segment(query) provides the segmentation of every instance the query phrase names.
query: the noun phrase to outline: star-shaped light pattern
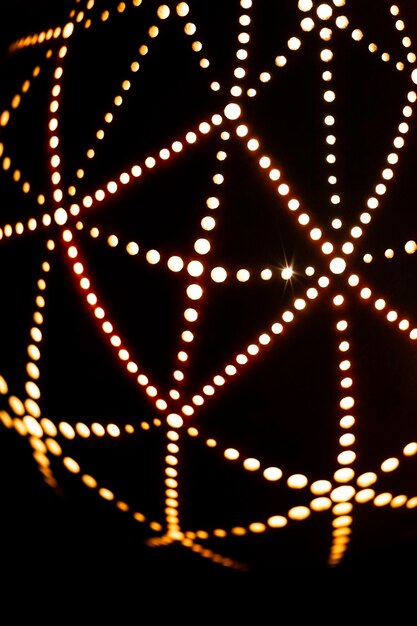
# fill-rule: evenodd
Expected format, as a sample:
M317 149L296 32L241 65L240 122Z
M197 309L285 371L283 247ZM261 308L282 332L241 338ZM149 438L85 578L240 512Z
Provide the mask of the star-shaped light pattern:
M361 507L409 510L415 516L417 494L379 488L385 477L397 475L417 455L417 442L405 433L393 453L375 452L378 464L357 450L357 431L366 416L357 391L360 380L355 358L355 307L369 317L377 315L394 340L411 346L417 337L417 322L390 298L369 272L381 256L394 264L401 255L411 258L417 248L415 240L404 237L401 251L372 242L371 232L399 176L399 165L412 129L417 79L416 55L400 5L379 2L385 32L362 20L361 3L352 0L268 2L241 0L226 8L211 2L212 19L230 29L228 41L219 42L225 61L216 56L215 41L205 41L207 11L194 1L161 4L150 0L111 3L78 0L63 23L15 41L3 69L13 68L1 93L0 152L3 185L9 194L0 231L2 262L7 274L18 258L17 281L22 280L17 303L31 293L32 318L6 306L3 334L19 322L10 339L14 356L5 348L0 379L1 422L27 440L44 480L55 489L76 481L139 523L151 547L178 543L202 556L227 567L247 567L228 553L228 542L282 533L323 516L328 535L327 563L335 567L349 549ZM242 381L245 388L262 362L291 349L291 340L314 314L318 302L333 319L327 330L336 352L332 377L331 422L322 424L331 457L326 471L314 475L296 456L297 440L264 456L253 432L289 418L291 406L280 412L280 380L265 398L257 396L256 420L242 419L242 434L238 434L239 420L227 395ZM338 99L338 59L355 54L396 84L395 121L386 120L390 139L366 176L366 197L351 198L343 180L343 126ZM87 406L52 405L50 375L71 360L63 346L57 349L62 363L52 363L53 343L77 335L75 312L58 306L66 288L75 290L87 313L93 345L96 337L117 366L102 387L103 399L121 372L133 395L126 399L127 411L108 408L113 417L101 419ZM307 120L319 114L321 159L317 171L302 174L305 183L318 172L323 196L316 198L293 179L294 161L286 161L284 148L274 141L274 120L256 117L258 103L271 116L288 94L287 73L308 59L319 78L320 97L315 110L304 108ZM196 525L188 495L192 478L199 489L199 476L193 474L193 454L201 454L226 477L232 471L258 495L268 491L274 505L261 506L257 495L248 515L232 510L233 524L221 525L209 504L208 524ZM122 448L131 439L138 455L154 458L137 482L151 486L137 495L125 488L132 476L124 474L120 484L112 483L113 462L93 464L93 450ZM256 254L227 240L240 214L230 188L257 185L244 224L259 239L258 220L269 234ZM159 352L169 332L154 340L149 327L148 295L166 288L171 295L160 305L169 312L163 322L175 333L176 348L169 358ZM178 48L182 53L178 91L146 105L159 79L155 75ZM25 160L24 118L35 120L40 158ZM223 336L216 326L239 292L238 305ZM92 64L81 77L89 43L96 36L99 42ZM249 325L243 303L259 296L253 327ZM122 120L128 116L130 129L147 114L149 119L131 141ZM125 42L111 53L112 29L125 34ZM262 43L256 32L268 22L274 40ZM204 324L220 301L226 302L212 328ZM67 314L66 327L49 339L49 324L58 326ZM131 294L111 291L119 283L131 284ZM28 332L26 364L22 365L23 333ZM232 430L223 436L220 422L232 420ZM311 421L319 421L321 409L312 407ZM148 498L156 494L163 504L149 505ZM211 345L215 351L203 365ZM232 165L241 173L233 180ZM296 426L297 439L306 435ZM91 94L83 94L92 79ZM194 89L196 105L189 105ZM186 75L192 67L194 82Z

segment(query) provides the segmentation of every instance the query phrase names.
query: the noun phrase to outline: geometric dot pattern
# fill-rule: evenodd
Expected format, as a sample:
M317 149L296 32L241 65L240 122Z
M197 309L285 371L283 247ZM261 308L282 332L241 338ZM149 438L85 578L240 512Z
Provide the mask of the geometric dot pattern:
M329 567L336 567L379 526L382 538L415 521L416 492L415 351L417 328L413 282L416 244L414 153L417 68L414 35L417 25L409 5L346 0L269 2L258 0L202 3L135 0L106 4L93 0L75 0L62 18L12 42L3 63L0 99L0 241L4 302L1 313L0 422L26 441L43 480L58 493L86 494L130 519L146 546L161 549L174 543L221 566L245 570L259 550L272 554L302 535Z

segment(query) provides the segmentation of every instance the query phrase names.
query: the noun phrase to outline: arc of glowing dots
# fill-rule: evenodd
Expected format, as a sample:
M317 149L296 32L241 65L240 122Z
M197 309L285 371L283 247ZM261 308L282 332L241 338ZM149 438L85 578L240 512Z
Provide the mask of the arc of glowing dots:
M229 116L232 117L233 117L233 115ZM56 160L56 159L55 158L55 160ZM60 198L59 197L59 199L60 199Z
M335 273L342 273L345 268L345 262L341 259L332 260L331 269ZM226 116L230 119L237 119L240 113L235 105L230 105L229 108L225 110ZM349 403L350 398L346 399ZM236 115L234 114L238 111Z
M331 500L328 498L318 497L311 502L311 508L316 511L329 509L333 501L339 504L334 505L345 512L350 505L347 501L354 495L355 491L352 487L345 486L334 489L331 494ZM311 484L311 492L317 494L322 494L330 491L332 484L328 481L321 480ZM408 508L414 508L417 504L417 498L408 499L404 496L398 496L395 498L391 498L393 507L399 507L406 503ZM295 507L289 511L289 518L298 520L305 519L310 513L309 508L302 507ZM308 483L304 475L294 475L288 479L288 485L293 488L302 488ZM268 521L268 525L272 528L284 527L288 523L285 517L277 515L271 517ZM365 502L372 499L374 492L369 489L364 489L356 494L356 501ZM39 425L35 420L25 417L25 425L33 435L39 436ZM377 480L376 474L370 473L358 478L358 484L363 486L371 484ZM387 459L381 466L382 471L393 471L398 465L398 459ZM79 473L79 465L73 460L66 456L64 463L68 470L75 473ZM375 498L375 505L382 506L389 503L390 499L389 494L381 494ZM101 488L97 491L101 497L109 501L114 500L114 494L106 488ZM62 423L61 430L63 435L69 438L74 437L74 431L70 425ZM49 420L43 419L43 428L52 435L56 435L56 428ZM417 453L417 443L411 443L404 450L404 455L411 456ZM255 522L248 527L251 532L262 532L267 528L263 524ZM197 531L197 533L186 533L185 545L189 545L188 537L196 535L206 539L210 535L205 531ZM90 487L97 487L96 481L91 476L83 475L83 482ZM104 429L97 423L92 428L96 435L101 437L104 433ZM118 436L119 430L117 426L111 425L107 432L113 436ZM236 535L243 535L247 532L245 528L237 527L230 531ZM230 450L225 452L226 458L235 459L238 455L237 451ZM47 440L51 442L51 453L59 454L57 443L53 440ZM120 510L129 511L129 506L122 502L117 502L116 505ZM4 379L0 376L0 385L3 393L7 391L7 386ZM219 529L213 532L214 536L227 536L226 531ZM144 515L134 512L133 517L138 521L145 521ZM158 523L152 522L149 526L154 530L160 530ZM15 399L14 405L20 414L19 400ZM339 523L335 531L337 537L341 535L336 531L342 527ZM174 432L170 434L175 437L179 435ZM212 554L208 550L206 556ZM335 546L340 545L336 540ZM277 473L274 479L278 479ZM84 437L86 432L82 431ZM252 470L257 468L251 466ZM193 437L198 433L194 432ZM249 465L245 468L249 470Z
M344 266L343 269L340 269L342 266L344 262L343 259L337 259L336 263L332 261L333 265L333 269L331 268L334 273L341 273L343 270L344 272ZM345 4L343 3L345 2L341 3L339 4ZM299 3L302 4L304 3Z

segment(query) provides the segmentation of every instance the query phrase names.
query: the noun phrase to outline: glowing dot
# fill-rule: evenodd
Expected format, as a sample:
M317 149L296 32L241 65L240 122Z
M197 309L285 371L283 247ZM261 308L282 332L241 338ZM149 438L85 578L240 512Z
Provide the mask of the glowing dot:
M291 37L288 41L288 43L287 44L289 49L295 51L299 49L301 45L301 42L299 38L295 37Z
M156 250L149 250L146 255L146 260L151 264L157 264L160 260L160 255L158 251Z
M171 271L177 272L182 270L184 265L184 264L183 260L179 257L177 256L173 256L169 258L167 263L168 267Z
M338 455L337 460L338 458L338 462L342 465L347 465L353 463L356 457L356 455L353 451L349 450L347 450Z
M241 109L239 105L235 103L230 103L225 107L224 112L225 116L230 120L235 120L239 118L241 114Z
M396 470L399 465L399 461L397 458L393 457L392 458L386 459L381 465L381 470L384 472L390 472Z
M225 269L221 267L215 267L211 272L211 277L214 282L220 283L225 281L227 277L227 273Z
M245 282L250 279L250 274L248 270L244 269L240 269L236 274L237 280L241 282Z
M275 481L279 480L282 476L282 472L279 468L275 467L269 467L264 470L263 474L266 480L271 481Z
M246 470L251 471L255 471L259 469L260 465L260 461L254 458L248 458L243 461L243 465Z
M127 252L131 255L135 255L138 254L139 250L139 247L137 243L133 242L129 242L126 247Z
M345 260L339 257L334 257L331 261L329 265L331 271L335 274L340 274L344 272L346 268L346 264Z
M203 272L204 271L204 267L202 263L198 261L191 261L187 266L187 270L188 272L191 276L196 277L200 276Z
M290 267L285 267L281 272L281 277L285 280L290 280L293 275L293 269Z
M327 4L322 4L318 6L317 11L316 11L319 18L323 20L328 20L332 15L332 8Z
M306 486L308 482L307 477L302 474L294 474L287 479L287 483L289 487L296 489L298 489L302 488Z
M191 308L187 308L184 313L184 317L187 321L191 322L195 322L198 318L198 314L196 310Z
M71 36L73 32L74 28L74 27L73 23L70 22L65 25L62 31L62 34L63 38L67 38Z
M187 287L186 293L187 291L187 296L192 300L197 300L201 298L203 294L203 290L202 289L199 285L195 284L192 284Z
M211 246L210 245L209 240L201 238L203 239L199 239L195 242L194 247L195 251L199 254L207 254L210 250Z
M272 277L272 271L269 269L265 269L261 271L261 276L262 280L270 280Z
M172 413L167 416L167 424L173 428L180 428L183 424L183 420L179 415L175 414Z
M332 486L330 482L326 480L318 480L311 484L310 489L313 494L317 495L321 495L330 491Z
M302 520L308 518L311 513L310 509L308 507L302 506L298 506L294 507L288 511L288 517L289 517L294 520Z

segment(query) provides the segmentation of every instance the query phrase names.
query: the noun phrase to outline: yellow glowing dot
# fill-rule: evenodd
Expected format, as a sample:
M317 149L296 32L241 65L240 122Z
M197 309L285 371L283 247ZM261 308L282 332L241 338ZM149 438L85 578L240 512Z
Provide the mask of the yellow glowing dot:
M281 277L285 280L290 280L293 275L293 269L290 267L285 267L281 272Z
M298 310L302 310L304 309L306 305L306 301L304 299L300 298L299 298L294 301L294 308Z
M287 485L292 488L295 489L300 489L306 486L308 482L308 480L306 476L302 474L295 474L290 476L287 480Z
M294 520L300 521L309 517L311 513L310 509L308 507L302 506L298 506L291 508L288 512L288 517L289 517Z
M282 314L282 318L285 322L289 323L294 319L294 315L291 311L287 310Z
M206 239L202 239L197 240L194 245L194 248L197 253L202 255L206 254L210 251L211 245L210 247L210 242Z
M310 32L314 27L314 21L310 18L306 18L302 20L300 24L303 31L304 30L306 32Z
M339 454L337 458L339 463L342 465L347 465L352 464L356 457L356 455L352 450L347 450Z
M183 424L183 419L177 414L172 413L167 416L167 424L173 428L180 428Z
M289 49L295 51L299 49L301 45L301 41L299 38L295 37L291 37L288 41L287 44Z
M417 454L417 443L415 442L411 442L405 446L403 450L403 454L406 456L412 456L416 454Z
M317 495L321 495L327 493L331 490L331 486L332 486L330 482L326 480L318 480L311 484L310 489L313 494Z
M363 489L356 494L355 499L358 502L363 503L371 501L374 498L375 494L374 490L370 489Z
M257 139L253 138L248 141L247 146L250 151L256 151L259 147L259 143Z
M204 267L202 263L198 261L191 261L187 266L187 270L190 275L191 276L196 277L200 276L203 272L204 271Z
M222 267L215 267L211 272L211 277L214 282L220 283L225 281L227 277L227 273L225 269Z
M198 313L195 309L191 308L189 308L184 311L184 317L187 321L191 322L195 322L198 318Z
M150 169L154 167L156 163L156 162L155 158L151 157L147 157L145 160L145 165Z
M272 271L269 269L265 269L261 271L261 276L262 280L270 280L272 277Z
M226 459L231 460L235 460L239 458L239 453L236 449L230 448L229 448L224 451L224 455Z
M302 225L306 225L309 223L310 219L310 218L307 213L302 213L298 218L298 222Z
M390 503L391 507L396 508L403 506L406 502L407 501L407 497L404 495L400 495L393 498Z
M168 259L167 264L168 267L171 271L178 272L182 270L184 266L184 263L180 256L173 256Z
M251 471L255 471L259 469L260 465L260 461L254 458L248 458L243 461L243 465L246 470Z
M61 225L65 224L68 218L68 215L64 208L60 208L56 210L54 214L54 218L57 224Z
M151 264L157 264L160 260L160 255L158 251L156 250L149 250L146 255L146 260Z
M413 254L417 249L417 243L413 240L409 240L411 241L407 241L404 247L406 252L409 254Z
M310 235L311 239L315 240L319 240L321 238L322 234L321 230L318 228L314 228L310 231Z
M346 502L355 496L355 489L351 486L344 486L338 487L332 490L330 494L331 499L335 502L341 503L342 502Z
M375 506L385 506L390 503L390 502L392 498L392 494L388 493L382 493L375 496L374 501L373 500Z
M215 227L216 223L214 219L210 216L205 216L201 221L201 225L203 229L209 231L213 229Z
M397 458L393 457L385 460L381 465L381 470L384 472L390 472L396 470L399 465L399 461Z
M0 126L4 127L5 126L6 126L9 120L10 116L10 114L8 110L6 110L2 112L0 116Z
M42 437L44 433L42 428L38 421L34 418L29 416L25 416L23 419L23 422L26 428L28 433L34 437Z
M248 270L244 269L241 269L237 271L236 276L239 282L244 282L248 281L250 277L250 273Z
M110 193L114 193L116 192L118 187L116 182L114 181L110 181L107 185L107 189Z
M201 298L203 294L203 290L202 290L201 286L200 286L196 284L192 284L187 287L186 293L187 291L187 296L192 300L197 300Z
M224 113L227 119L231 120L235 120L239 118L241 114L241 109L239 105L235 103L230 103L224 108Z
M139 248L138 244L132 241L127 244L126 249L129 255L134 255L138 254L139 250Z
M337 470L334 474L334 478L337 482L341 483L345 483L350 482L353 478L355 474L355 472L350 468L345 468L347 467Z
M271 482L279 480L282 476L282 472L279 468L275 467L269 467L264 470L263 475L264 476L266 480L271 481Z
M269 173L269 177L270 179L275 181L279 179L281 175L280 171L278 169L274 168L272 169L271 169Z

